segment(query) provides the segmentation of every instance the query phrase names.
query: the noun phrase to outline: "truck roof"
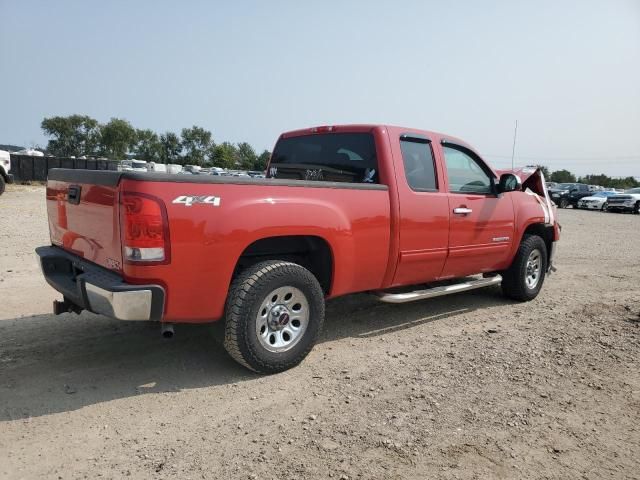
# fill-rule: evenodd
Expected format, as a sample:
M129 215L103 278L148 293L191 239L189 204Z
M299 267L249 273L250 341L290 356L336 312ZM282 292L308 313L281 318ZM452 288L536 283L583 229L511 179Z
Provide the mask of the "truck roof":
M327 133L354 132L367 132L378 128L396 132L408 132L419 133L435 139L445 139L453 143L464 146L474 151L472 147L462 140L454 136L433 131L416 128L382 124L340 124L336 125L323 125L288 131L281 134L279 138L286 138L290 137L314 134Z

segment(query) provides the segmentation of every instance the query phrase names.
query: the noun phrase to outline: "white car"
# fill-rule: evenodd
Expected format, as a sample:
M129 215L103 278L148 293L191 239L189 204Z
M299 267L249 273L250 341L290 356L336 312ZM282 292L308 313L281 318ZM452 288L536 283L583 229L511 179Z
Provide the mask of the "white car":
M610 198L608 209L611 211L629 211L640 215L640 188L632 188L624 192L624 194L618 194Z
M605 211L608 207L608 198L616 195L616 192L603 191L602 192L598 192L591 196L585 197L578 200L577 204L577 208L583 209L598 210Z
M0 150L0 196L4 192L6 183L13 183L13 177L11 173L9 173L11 169L11 160L9 151Z

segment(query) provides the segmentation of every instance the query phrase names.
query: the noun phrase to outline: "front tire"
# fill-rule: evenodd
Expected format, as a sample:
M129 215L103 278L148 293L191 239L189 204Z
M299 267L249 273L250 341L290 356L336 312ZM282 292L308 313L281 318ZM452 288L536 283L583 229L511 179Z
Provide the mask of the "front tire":
M5 187L6 183L5 180L2 174L0 174L0 195L2 195L4 193L6 186Z
M637 201L633 209L633 213L636 214L640 214L640 201Z
M559 202L559 207L564 209L568 207L569 203L569 202L566 198L562 198Z
M518 301L529 301L535 298L538 294L544 282L547 266L547 250L545 242L541 237L534 235L525 235L521 243L514 259L511 265L507 270L503 272L502 289L505 296Z
M304 359L314 346L321 330L324 319L324 295L320 285L312 273L300 265L282 261L265 261L252 266L241 272L233 282L227 300L226 309L224 346L228 353L238 362L249 369L258 373L269 374L281 372L296 366Z
M602 206L601 211L605 212L606 211L608 210L608 204L606 201Z

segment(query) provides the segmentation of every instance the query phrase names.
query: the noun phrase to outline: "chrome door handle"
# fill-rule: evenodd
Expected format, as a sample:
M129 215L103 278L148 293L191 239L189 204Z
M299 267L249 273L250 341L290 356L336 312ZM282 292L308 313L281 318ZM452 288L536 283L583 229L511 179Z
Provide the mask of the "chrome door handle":
M454 214L464 215L472 213L472 209L464 207L457 207L459 208L454 208L453 211Z

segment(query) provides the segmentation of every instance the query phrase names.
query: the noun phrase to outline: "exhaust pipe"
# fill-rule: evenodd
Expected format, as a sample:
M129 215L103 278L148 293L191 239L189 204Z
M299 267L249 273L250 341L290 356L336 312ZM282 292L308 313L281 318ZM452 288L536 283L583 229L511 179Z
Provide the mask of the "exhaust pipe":
M162 337L166 339L170 339L173 338L174 334L174 325L171 323L162 323L161 326L161 333Z

